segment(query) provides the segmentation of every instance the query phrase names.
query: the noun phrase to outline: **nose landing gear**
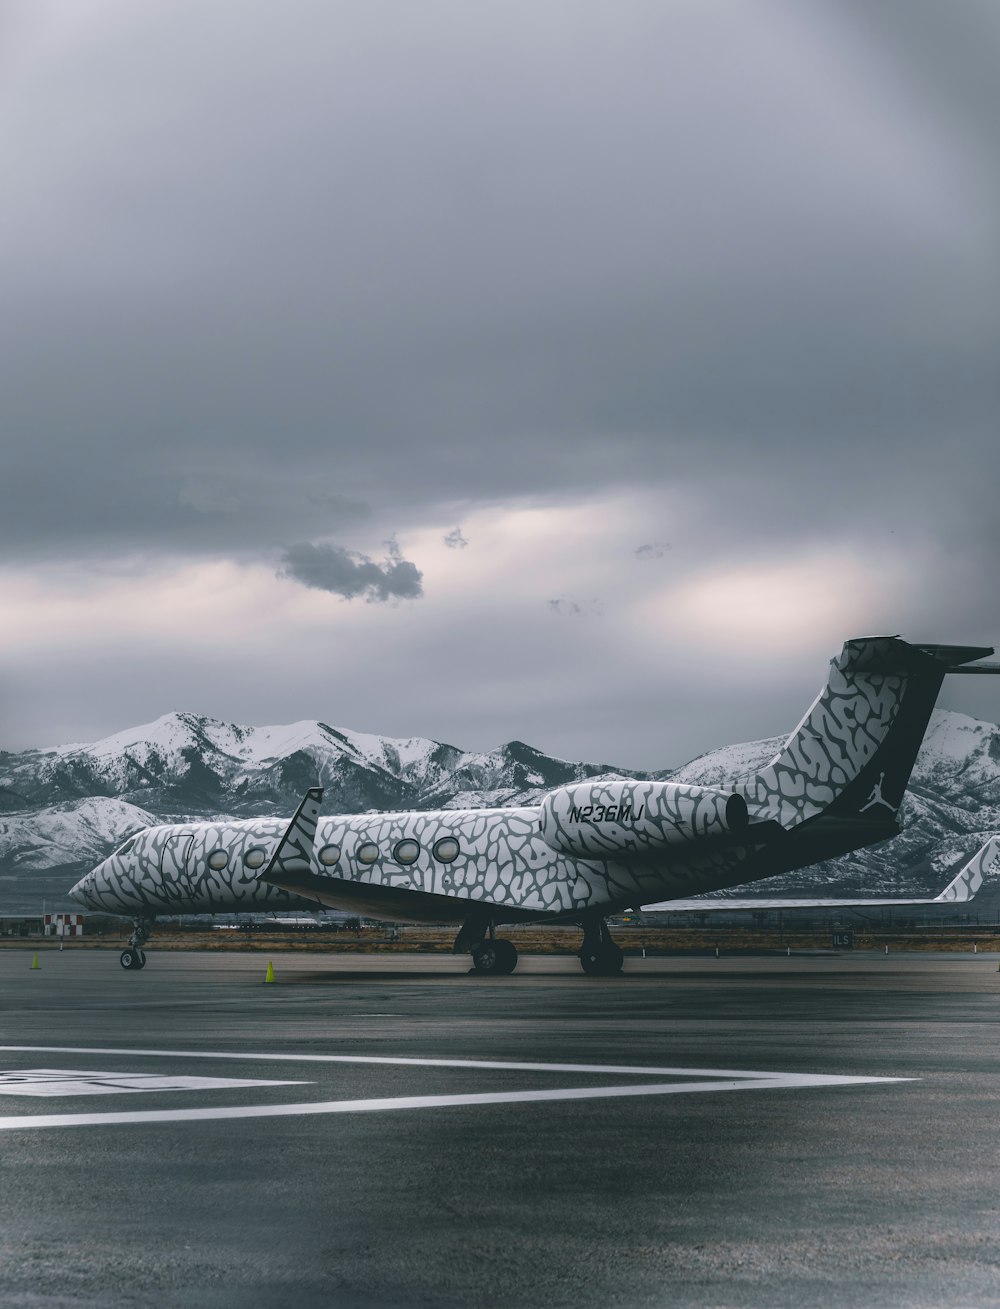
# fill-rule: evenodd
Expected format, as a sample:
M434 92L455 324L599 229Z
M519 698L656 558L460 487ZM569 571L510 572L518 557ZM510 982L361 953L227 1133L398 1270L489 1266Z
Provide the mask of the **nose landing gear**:
M128 948L123 951L120 956L120 963L122 968L129 971L138 971L145 967L146 961L146 955L142 947L149 938L154 923L153 919L134 918L133 923L133 930L128 939Z

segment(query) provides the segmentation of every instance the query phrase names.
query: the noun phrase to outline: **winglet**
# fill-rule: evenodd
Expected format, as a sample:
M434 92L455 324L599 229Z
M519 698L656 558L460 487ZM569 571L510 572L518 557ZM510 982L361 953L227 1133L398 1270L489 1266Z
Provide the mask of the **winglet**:
M319 786L308 789L270 860L258 877L260 881L269 882L276 879L280 880L287 873L308 871L310 867L323 791Z
M995 868L1000 859L1000 837L994 836L987 841L961 868L958 873L945 889L934 899L934 903L950 902L955 903L971 901L981 889L988 873Z

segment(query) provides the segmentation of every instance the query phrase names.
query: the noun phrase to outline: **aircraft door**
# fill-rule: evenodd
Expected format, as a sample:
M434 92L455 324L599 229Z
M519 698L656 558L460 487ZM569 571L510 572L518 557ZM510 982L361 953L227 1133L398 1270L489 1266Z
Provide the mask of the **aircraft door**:
M191 873L188 862L194 838L192 833L167 836L161 851L160 864L161 883L165 892L179 899L191 898Z

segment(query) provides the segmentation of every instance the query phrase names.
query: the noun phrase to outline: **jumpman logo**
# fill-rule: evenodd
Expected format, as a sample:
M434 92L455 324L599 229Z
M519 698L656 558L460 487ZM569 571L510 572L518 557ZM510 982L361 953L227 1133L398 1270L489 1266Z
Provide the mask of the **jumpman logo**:
M874 785L867 803L859 808L859 813L863 812L877 805L882 805L895 814L895 807L889 802L883 798L882 789L882 785L884 782L885 772L880 772L879 781Z

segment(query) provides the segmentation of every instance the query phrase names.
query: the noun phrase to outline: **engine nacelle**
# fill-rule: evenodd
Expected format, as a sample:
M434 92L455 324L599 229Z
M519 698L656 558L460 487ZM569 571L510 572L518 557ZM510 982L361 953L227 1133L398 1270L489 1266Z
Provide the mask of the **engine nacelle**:
M740 834L749 824L747 805L742 795L671 782L613 780L579 783L550 793L541 804L541 835L554 849L571 856L608 858L647 855L673 847L684 846Z

